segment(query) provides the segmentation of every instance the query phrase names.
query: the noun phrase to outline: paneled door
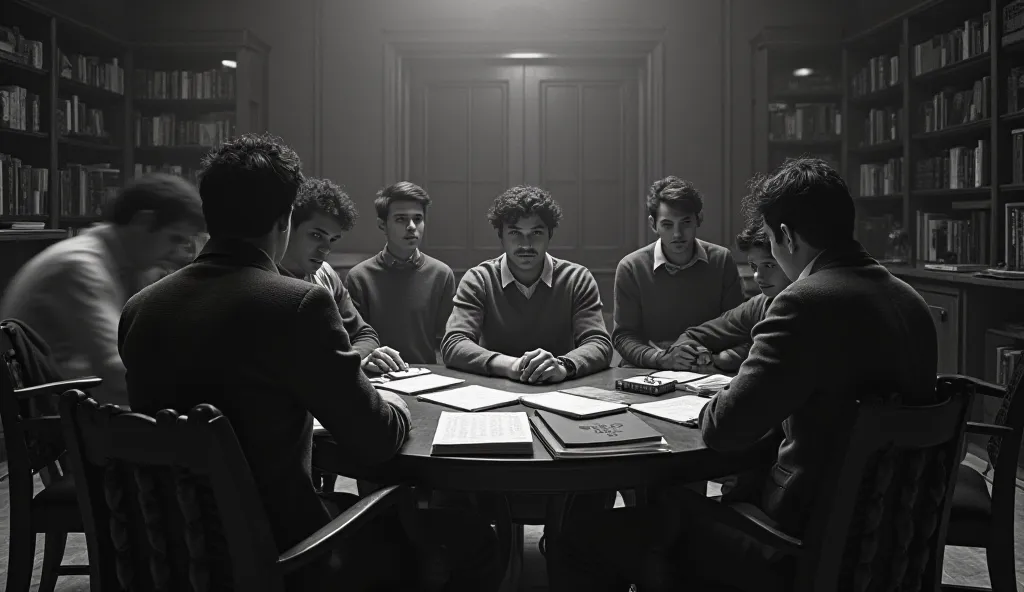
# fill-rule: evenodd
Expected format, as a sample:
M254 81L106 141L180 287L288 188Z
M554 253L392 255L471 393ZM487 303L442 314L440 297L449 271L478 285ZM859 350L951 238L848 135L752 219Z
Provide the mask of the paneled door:
M617 261L637 247L642 205L639 174L639 65L614 60L531 63L485 62L456 59L408 61L407 163L410 179L425 186L433 200L423 249L449 264L458 273L501 252L496 234L486 219L486 210L504 189L523 182L548 189L563 208L563 219L552 244L552 255L585 264L597 276L605 302L611 303L611 285Z

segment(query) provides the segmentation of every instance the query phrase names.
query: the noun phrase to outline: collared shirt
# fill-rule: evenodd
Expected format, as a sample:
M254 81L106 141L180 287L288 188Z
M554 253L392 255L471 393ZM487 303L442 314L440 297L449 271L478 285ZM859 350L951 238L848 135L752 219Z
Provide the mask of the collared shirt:
M501 280L503 289L514 282L521 293L527 298L531 298L539 283L542 282L550 288L552 286L553 270L553 263L549 254L545 254L545 259L543 269L540 278L530 286L526 286L515 279L508 265L506 255L501 255Z
M423 262L423 255L418 249L407 259L400 259L395 257L388 249L386 244L385 247L380 253L382 260L388 268L418 268Z
M797 279L798 280L804 279L810 275L812 267L824 251L817 254L805 267L800 274Z
M701 261L708 264L708 256L706 250L699 240L694 239L694 256L684 265L676 265L668 261L664 253L661 239L658 239L654 249L653 258L654 256L653 267L655 271L663 265L670 274L673 274L693 266L696 262Z

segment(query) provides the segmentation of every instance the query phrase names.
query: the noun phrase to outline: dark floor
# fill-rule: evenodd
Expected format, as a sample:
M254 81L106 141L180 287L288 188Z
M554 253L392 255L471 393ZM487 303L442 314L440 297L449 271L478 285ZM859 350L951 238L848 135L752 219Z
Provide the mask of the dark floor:
M972 586L987 586L989 581L984 553L973 549L951 547L946 550L944 569L944 582ZM526 533L525 555L520 589L532 592L541 592L547 589L544 562L537 548L541 527L528 527ZM0 482L0 590L5 590L8 547L9 543L7 528L10 509L7 485ZM1024 585L1024 490L1019 486L1015 517L1018 590ZM84 537L80 535L70 535L64 563L87 563L87 555ZM65 577L58 580L56 591L61 592L84 592L89 589L87 577ZM35 567L32 590L37 590L42 559L43 537L37 539ZM354 482L341 478L336 489L355 492ZM0 463L0 475L6 472L5 464ZM977 462L970 455L967 462ZM506 592L512 587L506 585Z

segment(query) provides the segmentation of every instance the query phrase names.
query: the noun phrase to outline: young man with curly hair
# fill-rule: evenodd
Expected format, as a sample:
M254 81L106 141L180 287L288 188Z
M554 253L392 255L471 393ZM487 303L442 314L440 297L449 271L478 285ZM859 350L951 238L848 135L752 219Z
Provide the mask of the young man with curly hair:
M292 231L287 251L279 266L282 274L304 279L322 286L332 293L355 351L360 354L364 371L379 373L407 369L407 365L397 350L390 347L382 347L378 334L373 327L364 320L336 271L326 260L334 243L353 227L358 217L357 209L348 194L329 179L307 178L299 190L292 214Z
M609 366L612 353L611 341L602 316L602 304L596 281L588 269L578 264L552 257L547 252L551 238L561 219L561 209L548 192L536 187L516 185L498 196L487 217L499 236L505 254L469 269L459 284L441 348L444 365L457 369L483 375L499 376L526 383L555 383L597 372Z
M452 310L455 287L454 273L448 265L420 251L419 247L425 228L428 208L431 202L429 195L418 185L404 181L387 187L378 192L374 203L377 216L377 224L386 238L385 246L377 255L358 264L348 274L345 281L355 307L376 330L382 341L397 350L405 362L412 364L436 364L447 321Z
M653 183L647 196L648 222L659 237L655 242L624 257L617 266L614 287L614 318L613 341L624 365L669 370L689 370L696 357L684 349L670 347L686 329L715 318L743 302L742 287L735 261L727 248L701 240L696 236L703 219L703 196L692 184L673 175Z

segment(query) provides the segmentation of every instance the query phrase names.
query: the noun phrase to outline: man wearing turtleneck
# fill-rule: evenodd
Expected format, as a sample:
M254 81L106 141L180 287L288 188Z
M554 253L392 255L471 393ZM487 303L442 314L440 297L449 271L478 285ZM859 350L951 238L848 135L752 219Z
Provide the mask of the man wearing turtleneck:
M385 235L387 241L383 250L373 257L358 264L346 276L346 286L355 307L366 321L372 325L382 341L398 351L407 364L437 364L439 343L444 336L446 323L452 310L455 290L454 274L448 265L421 252L419 246L424 231L426 214L431 199L423 189L409 182L400 182L381 190L375 201L378 226Z

